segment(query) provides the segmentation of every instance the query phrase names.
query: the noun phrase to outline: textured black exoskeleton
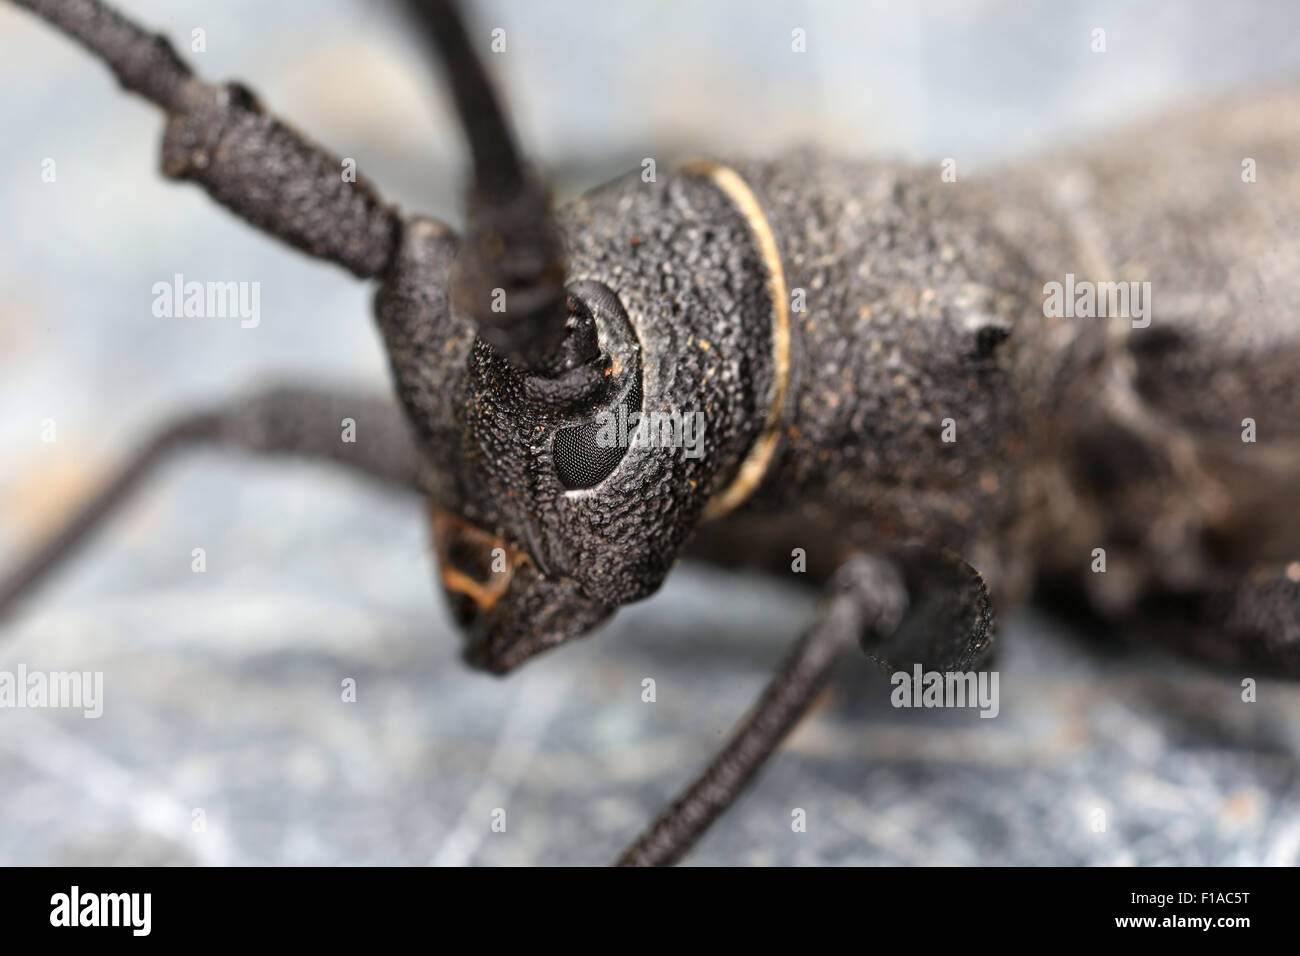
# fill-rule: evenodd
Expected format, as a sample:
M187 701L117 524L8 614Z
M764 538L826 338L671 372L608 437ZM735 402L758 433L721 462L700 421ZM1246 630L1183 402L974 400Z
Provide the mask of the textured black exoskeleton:
M96 0L18 0L104 58L123 84L166 110L163 172L192 182L263 231L378 284L376 309L402 411L388 403L296 388L270 392L166 428L121 475L0 588L0 614L54 567L170 448L196 440L332 458L426 493L446 595L465 631L467 661L503 673L544 649L590 632L622 605L654 593L681 554L787 572L796 547L827 591L820 612L729 745L694 785L627 851L622 863L673 862L734 799L803 712L843 648L858 646L884 667L973 668L991 645L994 616L1040 585L1220 665L1300 677L1300 280L1290 265L1300 260L1300 99L1279 95L1210 108L1130 134L1122 147L1023 167L997 184L945 183L935 171L796 155L772 162L698 161L646 183L639 172L596 189L552 215L546 189L524 163L450 0L411 4L442 56L474 155L466 234L388 207L365 181L345 182L338 161L263 111L248 89L200 82L163 39L144 32ZM1151 282L1150 320L1048 317L1044 284L1075 275L1090 282ZM699 416L698 446L609 439L608 425L636 417ZM366 446L338 442L340 416L367 418ZM1243 156L1269 172L1247 186L1240 175ZM1111 573L1091 573L1095 548L1104 548ZM1242 442L1247 417L1260 439Z

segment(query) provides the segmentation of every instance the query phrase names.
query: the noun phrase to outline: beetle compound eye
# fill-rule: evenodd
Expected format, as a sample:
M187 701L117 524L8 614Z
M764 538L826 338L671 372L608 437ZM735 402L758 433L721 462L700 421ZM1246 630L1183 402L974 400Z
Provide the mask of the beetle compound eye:
M610 475L626 452L626 448L615 445L602 446L597 437L603 426L593 422L563 429L556 435L553 446L554 464L557 476L566 490L578 490L591 488Z
M610 413L579 425L565 427L557 432L553 441L553 460L557 476L566 490L580 490L594 487L610 475L628 450L627 423L636 421L641 411L642 391L638 377Z

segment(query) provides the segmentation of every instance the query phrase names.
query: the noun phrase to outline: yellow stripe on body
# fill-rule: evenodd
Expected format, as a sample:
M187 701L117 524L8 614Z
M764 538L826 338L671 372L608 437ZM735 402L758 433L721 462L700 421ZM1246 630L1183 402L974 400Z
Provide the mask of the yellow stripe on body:
M745 501L759 485L770 466L778 442L781 414L788 388L790 357L790 329L788 293L779 251L771 226L757 198L742 176L730 167L708 161L696 161L684 167L685 172L707 178L732 201L749 226L767 273L767 287L772 306L773 381L772 395L763 429L754 442L730 484L710 500L703 512L703 520L712 520L727 514Z

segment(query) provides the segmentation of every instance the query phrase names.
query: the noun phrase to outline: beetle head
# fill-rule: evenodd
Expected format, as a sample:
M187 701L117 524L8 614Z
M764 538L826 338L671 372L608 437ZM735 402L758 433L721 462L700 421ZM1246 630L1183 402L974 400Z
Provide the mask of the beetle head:
M657 590L720 481L736 466L746 437L733 426L755 418L751 399L765 387L764 370L748 367L740 323L711 321L718 296L736 304L735 290L726 290L726 261L701 250L731 248L725 237L669 229L680 245L648 253L634 270L625 268L624 251L662 232L664 214L684 215L692 199L632 182L577 207L562 231L551 213L549 194L523 162L453 4L437 2L420 7L445 63L475 163L463 236L426 219L408 219L398 253L384 276L376 304L397 387L432 466L433 528L445 591L467 636L469 662L497 672L508 670L539 651L591 630L618 606ZM692 328L717 329L718 351L705 352L686 334L684 315ZM657 270L675 255L687 284L677 289Z
M705 507L719 456L707 454L710 423L701 409L680 409L673 390L680 380L660 373L673 363L645 351L638 331L614 290L589 279L568 285L565 331L559 348L538 369L525 368L470 331L468 321L450 314L399 314L411 301L385 286L377 309L389 338L397 383L433 461L436 480L432 525L443 588L467 639L466 656L472 664L502 673L543 649L589 632L620 605L646 596L658 588ZM454 331L431 337L432 348L410 349L411 327Z

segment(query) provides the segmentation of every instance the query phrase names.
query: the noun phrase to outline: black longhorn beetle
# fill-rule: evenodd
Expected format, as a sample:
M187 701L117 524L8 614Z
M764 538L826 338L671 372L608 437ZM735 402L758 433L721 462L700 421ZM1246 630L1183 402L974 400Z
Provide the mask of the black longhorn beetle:
M456 7L450 0L415 1L410 8L441 56L473 158L465 234L387 206L367 182L340 175L341 162L268 114L245 86L203 83L167 44L96 0L16 0L102 57L123 85L164 109L163 173L194 182L242 218L300 250L379 283L374 305L401 405L348 395L284 388L180 421L162 431L49 542L0 584L0 615L57 566L170 449L197 441L333 459L426 494L443 587L465 635L465 660L497 674L597 627L620 606L654 593L681 554L787 572L798 547L826 593L815 619L716 760L624 854L621 864L673 863L730 804L804 712L843 649L857 645L882 667L968 670L984 659L993 639L993 609L1014 606L1034 585L1220 666L1300 677L1300 336L1295 315L1300 302L1300 96L1252 97L1166 119L1095 150L1021 166L995 183L948 183L933 170L795 154L776 161L694 161L650 182L636 171L552 213L547 188L525 163ZM609 434L610 423L657 420L675 425L700 417L696 451ZM1076 318L1074 281L1097 284L1094 305L1131 288L1126 314ZM368 422L364 453L336 433L342 414ZM1070 308L1050 308L1049 283L1066 282ZM1099 553L1112 573L1092 573Z

